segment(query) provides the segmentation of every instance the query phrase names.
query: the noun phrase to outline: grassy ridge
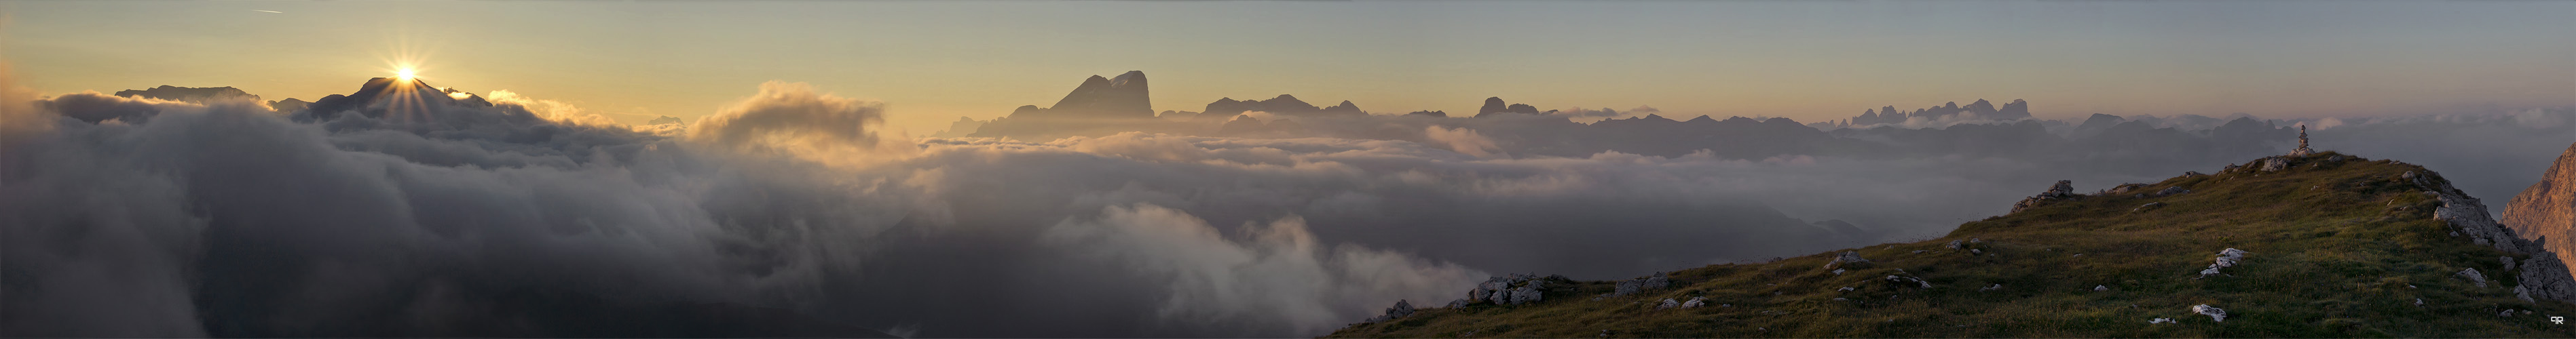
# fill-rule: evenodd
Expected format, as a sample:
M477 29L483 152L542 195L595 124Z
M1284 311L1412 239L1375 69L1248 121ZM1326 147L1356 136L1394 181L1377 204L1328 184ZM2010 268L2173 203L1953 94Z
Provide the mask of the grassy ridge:
M1612 289L1613 282L1580 282L1552 289L1542 303L1507 306L1483 304L1457 308L1431 308L1390 322L1349 326L1329 337L2535 337L2565 337L2576 333L2576 325L2550 325L2548 315L2576 316L2576 305L2525 302L2512 295L2513 278L2500 259L2510 254L2456 235L2431 213L2441 203L2423 188L2398 178L2404 172L2432 173L2418 166L2335 155L2330 152L2299 159L2285 172L2242 170L2169 179L2122 194L2086 195L1963 225L1943 239L1850 249L1873 261L1837 275L1823 268L1837 251L1767 263L1714 265L1672 272L1673 288L1590 301ZM2207 279L2198 274L2225 247L2253 252L2241 263ZM1694 296L1728 306L1657 310L1662 299L1688 300ZM2200 303L2224 308L2230 316L2223 323L2187 310ZM1917 276L1933 284L1929 289L1883 281L1889 275ZM2491 280L2482 288L2453 274L2473 267ZM2142 199L2131 195L2181 186L2192 193ZM1947 249L1947 242L1982 239L1964 249ZM2179 324L2149 324L2153 318L2174 318ZM2151 201L2164 206L2138 210Z

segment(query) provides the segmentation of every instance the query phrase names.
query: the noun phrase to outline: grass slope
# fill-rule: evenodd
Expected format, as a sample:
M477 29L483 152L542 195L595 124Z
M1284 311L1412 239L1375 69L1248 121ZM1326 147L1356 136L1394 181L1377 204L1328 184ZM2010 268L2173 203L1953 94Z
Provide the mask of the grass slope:
M2547 301L2534 304L2516 298L2500 251L2456 235L2431 213L2441 203L2423 188L2398 179L2403 172L2433 173L2415 165L2343 156L2346 161L2326 162L2331 152L2300 159L2289 170L2274 172L2243 170L2174 178L2140 187L2131 194L2179 186L2192 193L2140 199L2129 194L2087 195L1963 225L1943 239L1851 249L1872 262L1838 275L1823 268L1838 251L1757 264L1720 264L1671 272L1672 288L1592 301L1614 289L1612 281L1552 283L1544 302L1524 305L1472 305L1461 308L1428 308L1395 321L1347 326L1328 337L2471 337L2567 337L2576 325L2550 325L2548 315L2576 316L2576 306ZM2198 276L2225 247L2253 252L2223 276ZM1705 296L1713 307L1656 310L1662 299L1686 300ZM2230 316L2222 323L2188 310L2199 303L2224 308ZM1892 274L1928 279L1932 288L1891 284L1883 279ZM2491 279L2483 289L2454 275L2473 267ZM1973 238L1983 241L1955 251L1944 244ZM2174 318L2179 324L2149 324L2153 318ZM2151 201L2166 206L2136 211Z

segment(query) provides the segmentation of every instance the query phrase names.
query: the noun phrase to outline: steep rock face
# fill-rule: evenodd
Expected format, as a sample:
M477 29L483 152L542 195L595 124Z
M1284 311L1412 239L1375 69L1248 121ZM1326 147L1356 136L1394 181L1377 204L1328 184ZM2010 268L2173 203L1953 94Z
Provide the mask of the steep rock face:
M2570 149L2563 153L2543 175L2541 180L2518 194L2506 206L2502 223L2523 238L2541 242L2546 249L2557 254L2561 261L2576 260L2576 239L2576 235L2570 232L2576 230L2576 144L2571 144Z
M2459 233L2470 237L2474 243L2491 246L2505 252L2530 256L2523 260L2520 269L2512 272L2519 284L2513 289L2520 298L2527 300L2534 299L2576 303L2576 273L2572 273L2564 263L2566 256L2545 248L2544 243L2548 241L2545 235L2531 235L2529 239L2517 236L2518 232L2494 221L2481 201L2454 188L2449 181L2427 171L2425 176L2408 172L2400 177L2434 193L2442 204L2434 212L2434 218L2445 221ZM2504 262L2511 264L2514 258L2506 257Z
M1480 108L1478 114L1474 117L1486 117L1498 114L1513 113L1532 115L1549 114L1556 111L1539 112L1534 106L1523 104L1506 104L1506 102L1498 97L1489 97Z

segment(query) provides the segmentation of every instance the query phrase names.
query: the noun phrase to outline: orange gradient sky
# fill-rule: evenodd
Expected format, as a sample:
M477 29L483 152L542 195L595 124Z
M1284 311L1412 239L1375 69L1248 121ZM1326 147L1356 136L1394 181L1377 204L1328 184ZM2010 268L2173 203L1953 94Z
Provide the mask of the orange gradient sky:
M2065 119L2092 114L2253 114L2266 117L2356 116L2576 106L2576 19L2576 2L1727 2L428 2L0 2L0 56L15 66L24 85L49 93L175 86L234 86L270 100L349 93L368 77L391 76L389 60L417 59L430 84L480 93L503 89L537 99L562 100L631 124L662 115L695 118L753 92L765 80L807 82L841 95L887 101L890 124L917 136L936 132L958 117L993 118L1021 105L1050 105L1086 77L1143 69L1152 78L1154 109L1194 111L1221 97L1244 99L1290 94L1320 106L1346 100L1381 115L1429 109L1471 113L1489 95L1550 109L1655 106L1671 116L1785 116L1809 122L1844 118L1881 105L1916 108L1952 101L2028 99L2040 118Z

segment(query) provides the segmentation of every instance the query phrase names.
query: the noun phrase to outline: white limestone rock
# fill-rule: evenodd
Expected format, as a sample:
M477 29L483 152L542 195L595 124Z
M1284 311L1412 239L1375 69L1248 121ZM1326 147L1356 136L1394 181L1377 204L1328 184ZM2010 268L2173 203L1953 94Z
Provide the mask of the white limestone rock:
M2215 322L2223 322L2226 316L2225 310L2205 304L2192 306L2190 309L2193 313L2211 316Z
M2244 256L2251 253L2246 251L2233 248L2226 248L2217 254L2213 264L2199 274L2204 277L2221 274L2220 269L2235 266L2243 260Z

